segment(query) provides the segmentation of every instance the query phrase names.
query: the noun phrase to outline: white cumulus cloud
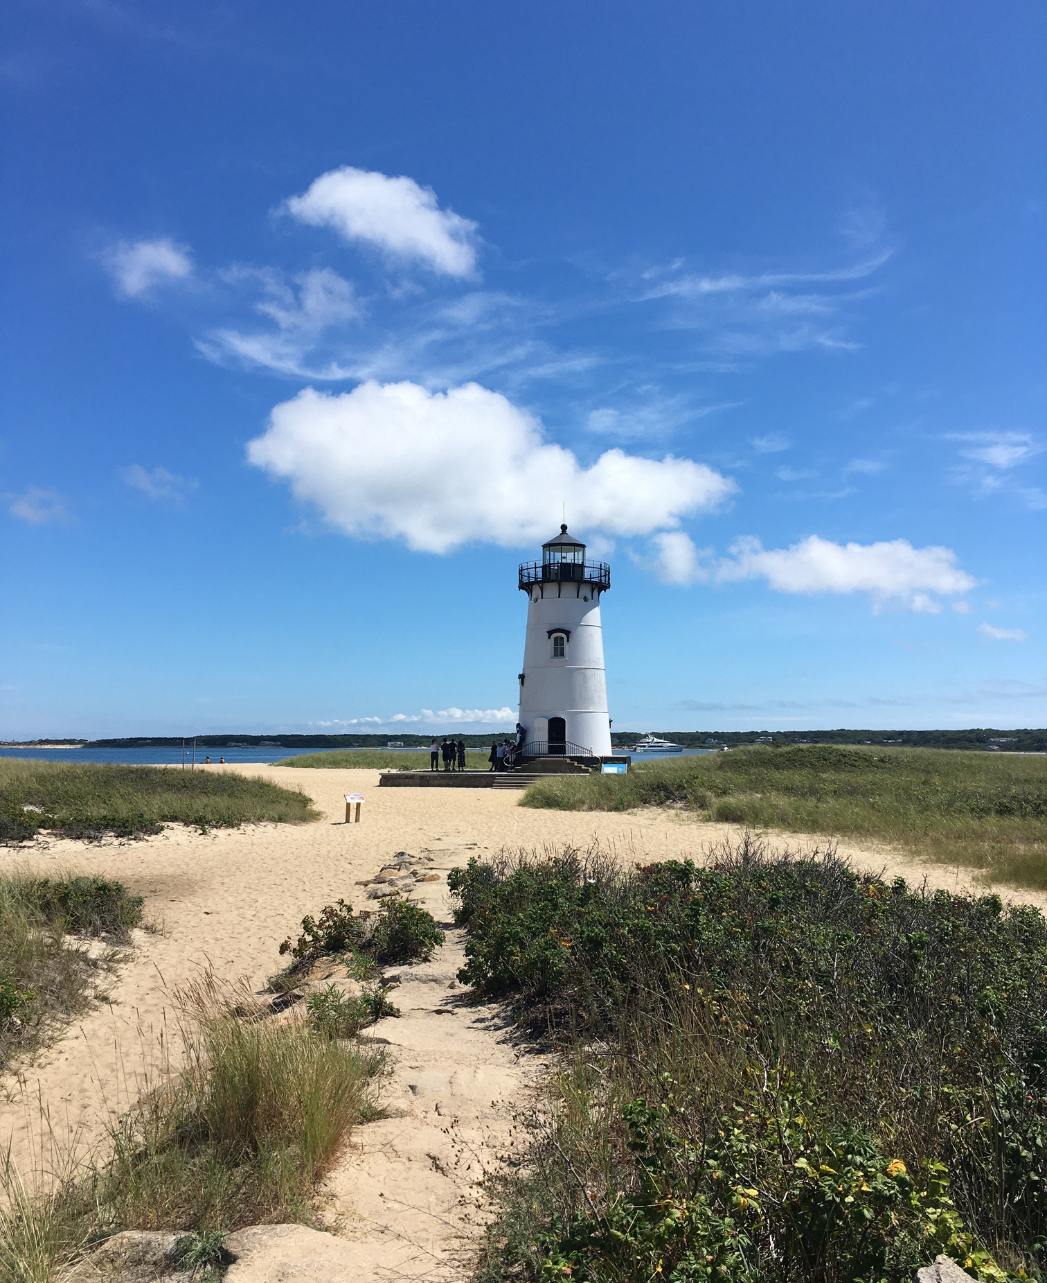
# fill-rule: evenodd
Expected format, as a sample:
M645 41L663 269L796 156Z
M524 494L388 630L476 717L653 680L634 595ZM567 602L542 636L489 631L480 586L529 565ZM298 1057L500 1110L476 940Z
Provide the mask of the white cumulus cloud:
M511 726L515 723L516 711L506 706L488 708L478 707L474 708L452 706L441 709L424 708L412 713L395 713L391 715L364 715L343 719L330 719L318 721L312 724L327 729L354 727L366 727L378 730L407 726L438 727L452 724L463 727L469 725L484 728L499 726Z
M143 296L159 285L185 279L192 275L193 268L191 255L187 247L180 245L168 238L132 241L122 241L110 246L102 255L102 260L112 277L117 292L126 298L137 298Z
M978 633L992 640L1000 641L1023 642L1027 640L1027 633L1022 629L998 627L983 621L978 628Z
M300 222L334 230L348 242L370 245L394 260L420 262L435 271L454 277L472 276L476 266L476 224L450 210L441 208L435 193L406 176L395 176L346 166L320 174L303 194L290 197L283 207Z
M922 614L938 610L937 597L961 595L976 586L976 580L958 565L954 550L940 546L915 547L905 539L862 544L852 542L840 544L812 535L787 548L766 549L758 539L749 535L738 540L729 548L729 555L717 563L716 578L721 581L760 579L777 591L791 594L866 593L878 603L897 603Z
M668 455L656 461L611 448L586 468L572 451L546 440L540 422L500 394L473 383L436 393L410 382L387 384L367 381L346 394L329 394L307 389L272 410L266 432L248 444L248 461L287 482L298 499L316 506L330 525L352 536L398 540L415 550L444 554L472 540L514 547L546 539L559 521L561 503L566 502L571 525L583 534L635 535L675 529L682 519L717 507L737 488L730 479L700 462Z
M652 541L655 555L655 567L658 577L667 583L675 585L687 585L707 576L698 549L689 535L682 531L668 531L656 535Z

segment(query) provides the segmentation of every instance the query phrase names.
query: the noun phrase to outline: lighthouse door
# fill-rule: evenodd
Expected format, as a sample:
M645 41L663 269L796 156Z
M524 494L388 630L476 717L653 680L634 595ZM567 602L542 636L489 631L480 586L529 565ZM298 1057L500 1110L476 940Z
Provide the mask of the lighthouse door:
M564 755L566 751L566 723L563 717L553 717L548 719L548 751L550 755Z

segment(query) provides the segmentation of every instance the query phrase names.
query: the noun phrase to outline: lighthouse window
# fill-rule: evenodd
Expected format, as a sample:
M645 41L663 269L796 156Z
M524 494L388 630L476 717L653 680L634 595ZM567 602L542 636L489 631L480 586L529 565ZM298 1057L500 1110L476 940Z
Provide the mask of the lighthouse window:
M564 635L560 634L555 634L552 639L553 648L552 651L553 658L564 658L566 653L566 639Z

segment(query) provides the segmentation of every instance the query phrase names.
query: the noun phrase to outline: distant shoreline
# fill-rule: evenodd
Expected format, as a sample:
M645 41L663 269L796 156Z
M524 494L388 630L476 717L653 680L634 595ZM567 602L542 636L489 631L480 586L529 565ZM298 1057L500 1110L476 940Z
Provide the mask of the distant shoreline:
M758 745L779 747L812 744L831 744L877 748L882 747L935 748L1002 753L1047 753L1047 728L986 728L907 730L840 728L828 730L752 730L738 731L655 729L655 734L691 749L714 749ZM145 736L90 739L43 739L0 742L0 750L126 749L165 749L190 751L194 744L197 754L236 750L379 749L389 748L389 733L317 734L293 733L246 734L233 732L180 736ZM505 737L506 729L465 732L450 727L434 732L400 732L397 737L406 750L427 748L431 738L450 733L471 748L489 746L492 739ZM611 740L616 751L629 751L643 735L643 731L616 727Z

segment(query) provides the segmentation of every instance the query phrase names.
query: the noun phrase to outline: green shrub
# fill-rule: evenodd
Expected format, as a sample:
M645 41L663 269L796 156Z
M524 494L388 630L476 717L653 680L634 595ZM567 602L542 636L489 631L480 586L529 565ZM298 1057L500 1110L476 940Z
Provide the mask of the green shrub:
M176 1242L171 1254L173 1264L182 1270L207 1272L220 1269L232 1263L233 1258L225 1246L225 1234L218 1230L204 1230L185 1235Z
M431 914L405 899L390 897L385 900L377 913L364 916L354 914L352 906L342 899L324 908L317 917L307 916L302 920L302 930L297 940L287 939L280 945L279 952L293 957L292 972L325 955L361 954L379 965L390 965L428 959L444 938Z
M387 998L383 989L366 990L356 997L347 996L336 985L332 984L309 996L307 1003L308 1016L314 1028L328 1038L340 1040L353 1038L364 1028L382 1018L399 1016L400 1012Z
M732 1283L765 1283L771 1276L840 1281L908 1279L941 1252L958 1258L987 1278L1006 1278L986 1253L975 1250L951 1199L944 1167L936 1162L913 1174L902 1160L890 1157L869 1134L850 1128L812 1126L809 1117L810 1103L785 1091L769 1096L756 1092L738 1104L728 1123L718 1128L701 1151L695 1151L685 1117L679 1130L673 1110L634 1100L621 1111L637 1178L601 1215L584 1214L557 1229L543 1268L542 1278L728 1280Z
M25 841L34 836L46 817L31 811L26 811L21 803L10 798L2 798L0 802L0 844L15 844Z
M28 901L49 921L61 923L68 932L95 936L110 935L122 937L132 928L140 924L144 902L142 896L130 895L122 883L96 876L79 875L59 879L37 878L27 884L24 893Z
M326 955L348 953L361 948L365 935L364 921L355 915L351 905L340 898L335 904L324 907L316 918L309 914L301 920L301 932L296 941L287 938L280 944L279 953L283 955L289 953L298 962Z
M430 913L406 899L392 897L384 900L378 913L369 923L368 935L364 947L379 965L390 965L429 960L435 949L443 942L444 936Z
M0 975L0 1027L31 1002L33 995L31 991L19 987L8 977Z
M1036 1277L1047 1255L1047 922L1031 907L1005 908L998 898L929 893L853 872L833 856L775 860L750 839L706 868L672 861L626 872L590 853L470 865L449 878L468 937L462 979L487 995L513 998L528 1022L552 1029L563 1048L584 1063L572 1087L560 1090L550 1139L528 1159L532 1174L511 1187L490 1277L567 1278L605 1283L643 1278L740 1280L909 1283L914 1263L938 1250L960 1252L979 1278Z

